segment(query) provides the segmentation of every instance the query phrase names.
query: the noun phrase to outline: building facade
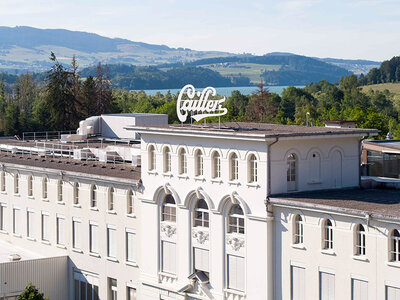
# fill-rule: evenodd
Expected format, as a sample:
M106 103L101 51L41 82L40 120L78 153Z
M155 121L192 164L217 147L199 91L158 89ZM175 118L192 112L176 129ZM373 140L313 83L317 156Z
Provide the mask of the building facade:
M0 146L0 238L16 248L29 249L45 258L67 258L66 290L59 294L59 299L144 299L251 299L356 299L400 299L400 197L397 190L360 190L360 138L378 133L374 130L348 128L310 127L241 123L227 123L219 125L187 125L127 126L124 139L132 132L132 141L140 135L140 144L113 144L102 153L119 153L120 157L102 161L88 159L101 152L96 138L82 142L82 149L64 150L53 145L42 151L36 145L14 142ZM140 158L127 159L126 152L133 153L140 147ZM8 291L10 298L26 283L21 282L20 286ZM38 286L49 294L53 291L41 281Z

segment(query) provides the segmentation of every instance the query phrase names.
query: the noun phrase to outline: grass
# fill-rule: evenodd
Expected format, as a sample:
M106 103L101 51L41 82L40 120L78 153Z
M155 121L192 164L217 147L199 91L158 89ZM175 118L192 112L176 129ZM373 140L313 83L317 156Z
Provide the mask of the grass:
M223 76L235 76L241 75L249 78L251 82L256 84L261 81L261 74L265 71L269 71L278 70L282 67L279 65L269 65L249 63L232 63L228 66L220 65L221 64L201 65L200 67L208 68L219 73Z
M376 91L381 91L390 90L388 91L392 94L400 94L400 83L383 83L381 84L367 85L361 87L363 92L366 93L371 90Z

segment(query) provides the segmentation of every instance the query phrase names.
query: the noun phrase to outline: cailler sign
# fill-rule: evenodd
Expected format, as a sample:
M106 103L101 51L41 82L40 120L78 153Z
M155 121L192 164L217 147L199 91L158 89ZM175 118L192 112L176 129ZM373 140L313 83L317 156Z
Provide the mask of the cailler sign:
M226 108L222 107L222 103L225 102L226 98L218 99L214 100L212 99L208 99L210 95L215 97L216 93L216 89L212 87L207 87L201 91L196 91L193 85L188 84L181 89L177 102L177 113L178 117L181 122L185 122L190 112L193 119L197 121L207 117L220 116L224 115L228 112ZM188 99L182 99L185 93ZM197 94L198 99L194 99Z

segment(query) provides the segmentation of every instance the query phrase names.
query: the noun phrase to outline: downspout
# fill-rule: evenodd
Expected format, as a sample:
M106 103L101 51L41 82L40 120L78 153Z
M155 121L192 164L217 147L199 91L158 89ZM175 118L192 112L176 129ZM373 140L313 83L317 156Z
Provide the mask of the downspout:
M266 255L267 269L267 280L266 284L267 288L267 300L271 300L275 299L275 292L274 288L276 283L275 278L276 268L274 258L274 246L275 234L273 218L273 213L271 209L270 210L269 196L271 193L271 146L278 142L279 137L275 137L275 141L268 145L267 146L267 193L265 201L266 210L267 218L266 226L267 240L267 251Z
M362 145L363 141L367 139L369 136L370 138L370 134L368 133L369 134L365 137L364 135L361 139L359 143L359 154L358 158L359 162L358 167L359 186L360 189L361 187L361 163L362 149Z

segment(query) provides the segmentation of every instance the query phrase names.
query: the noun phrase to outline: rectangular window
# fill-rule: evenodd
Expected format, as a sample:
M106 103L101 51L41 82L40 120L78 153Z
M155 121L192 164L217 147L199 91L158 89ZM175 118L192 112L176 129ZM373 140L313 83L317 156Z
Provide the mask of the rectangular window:
M13 233L16 235L21 235L21 227L20 210L18 208L14 208L13 211Z
M0 203L0 229L1 231L5 231L6 229L6 224L5 226L6 222L5 220L6 212L6 205L4 203Z
M112 278L108 278L109 294L109 299L112 300L117 300L117 280Z
M98 289L98 285L89 283L90 282L86 282L86 280L80 281L82 280L75 279L74 282L74 300L99 300Z
M117 256L117 250L116 229L111 227L108 227L107 230L107 256L112 258L116 258Z
M202 271L207 273L208 275L209 271L209 251L204 249L198 248L194 247L196 248L193 248L193 255L194 271Z
M27 237L32 238L34 238L34 212L32 211L27 211Z
M356 279L352 279L352 300L367 300L368 298L368 283L369 282Z
M162 259L161 257L162 263L162 271L166 273L175 274L176 274L176 244L171 242L163 241L162 242Z
M227 258L227 262L228 284L228 288L231 289L242 291L244 291L244 283L245 275L244 262L244 258L242 257L237 256L233 255L228 255Z
M49 235L50 226L49 221L50 223L50 218L48 213L43 213L42 211L42 217L41 215L42 223L42 241L49 241L50 233Z
M89 242L90 252L98 254L99 251L98 246L98 225L93 223L90 223L89 226L89 232L90 240Z
M57 244L60 245L64 246L66 245L65 230L65 218L62 216L57 216L56 220L57 234Z
M136 297L136 290L135 288L127 287L127 300L134 300L138 299Z
M136 235L135 233L131 231L127 231L126 234L126 260L129 262L136 262Z
M72 227L73 245L72 245L74 249L81 249L81 224L80 220L76 220L76 219L72 221Z
M400 288L390 287L392 286L386 286L386 300L400 300Z
M335 298L335 276L336 275L323 272L320 272L320 300L334 300Z
M305 300L305 268L300 267L296 266L291 266L291 300Z

